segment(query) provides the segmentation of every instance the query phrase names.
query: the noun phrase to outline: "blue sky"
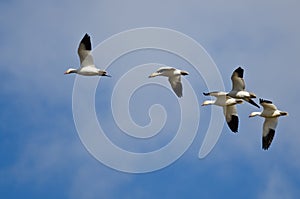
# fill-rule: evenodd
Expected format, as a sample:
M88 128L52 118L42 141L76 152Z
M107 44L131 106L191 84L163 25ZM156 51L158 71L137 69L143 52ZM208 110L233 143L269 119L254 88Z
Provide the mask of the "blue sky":
M0 47L1 56L0 141L0 193L2 198L83 198L87 199L100 198L224 198L298 198L300 194L300 162L298 152L300 148L300 136L297 129L299 107L297 98L299 74L298 60L300 49L299 2L291 0L285 1L197 1L105 1L61 1L43 2L33 0L29 1L0 1L1 40ZM248 118L248 114L256 109L247 104L238 106L241 121L238 135L233 135L225 125L220 138L210 154L203 159L198 159L198 152L209 124L210 107L200 108L201 116L197 135L189 149L176 162L161 170L143 174L130 174L117 171L105 166L92 157L81 142L76 130L72 113L72 93L75 76L66 76L62 73L68 68L78 66L77 48L80 40L87 31L92 37L93 47L113 35L129 29L149 26L168 28L182 32L200 43L210 55L218 67L223 78L226 91L231 89L230 75L237 65L244 65L247 89L255 92L259 96L271 100L281 109L289 112L289 116L280 118L273 143L268 151L262 151L261 144L262 118ZM185 62L167 53L148 50L131 53L117 60L111 68L112 78L103 81L103 86L97 90L96 100L102 103L96 104L98 119L107 122L105 128L111 128L111 113L108 107L100 105L107 103L111 96L111 89L121 73L136 65L151 61L183 67ZM143 126L149 122L148 109L152 103L161 103L169 111L176 102L172 93L166 89L158 88L161 99L145 97L145 94L137 92L134 100L142 102L146 99L146 108L138 103L131 113L134 120ZM205 98L200 94L207 89L204 80L191 75L186 78L193 86L201 103ZM174 110L174 118L168 118L164 132L171 132L177 124L179 110ZM150 144L160 146L173 135L167 133L166 138ZM111 134L111 138L123 144L119 137ZM113 131L122 134L116 127L112 126ZM146 91L153 92L153 88L147 87ZM119 72L118 68L121 64L125 65ZM146 141L137 145L143 147ZM135 146L128 146L131 150Z

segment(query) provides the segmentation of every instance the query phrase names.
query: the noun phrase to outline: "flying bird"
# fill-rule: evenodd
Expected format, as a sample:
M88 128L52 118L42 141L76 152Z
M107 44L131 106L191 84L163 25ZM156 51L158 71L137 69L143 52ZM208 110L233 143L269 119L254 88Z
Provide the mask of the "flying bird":
M245 90L245 82L243 78L244 69L243 69L240 67L238 67L232 74L231 78L232 84L232 89L228 94L229 97L235 98L242 99L259 108L261 108L250 98L256 98L256 95Z
M275 133L275 130L278 123L278 117L282 116L286 116L289 114L286 112L278 110L276 106L270 101L269 100L259 99L260 103L263 107L263 111L261 112L252 112L249 116L249 117L260 116L265 118L264 124L263 125L262 144L262 148L265 150L267 150L270 146L274 137Z
M215 105L223 107L223 112L227 123L229 128L231 129L231 131L235 133L238 132L238 128L239 120L237 111L236 104L240 104L244 102L243 101L242 99L238 99L232 98L229 96L224 92L211 92L209 93L202 93L206 96L213 96L217 99L215 100L207 100L203 102L202 106L211 105Z
M63 74L67 74L76 73L80 75L89 76L106 76L110 77L112 76L108 75L106 71L96 68L91 51L92 49L90 37L88 34L85 34L85 35L81 41L78 48L78 52L77 50L80 60L80 65L81 65L79 69L70 68Z
M189 74L188 72L171 67L161 67L155 72L150 75L149 78L152 78L158 76L164 76L168 77L168 79L171 85L173 90L179 98L183 96L182 91L183 90L181 80L181 75L183 75L184 76Z

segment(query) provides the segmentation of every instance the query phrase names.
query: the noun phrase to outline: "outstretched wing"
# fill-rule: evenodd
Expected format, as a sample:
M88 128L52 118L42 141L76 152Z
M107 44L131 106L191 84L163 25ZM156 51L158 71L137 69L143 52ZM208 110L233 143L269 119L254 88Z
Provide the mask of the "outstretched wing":
M242 91L245 90L245 83L243 77L244 70L240 67L238 68L233 72L231 77L232 83L232 90L238 91Z
M208 96L215 96L216 97L221 96L225 96L228 94L224 92L214 91L212 92L204 93L203 91L203 95Z
M92 47L91 46L90 36L87 34L85 34L85 35L81 41L78 48L78 54L80 59L81 67L90 66L94 67L94 61L91 52Z
M231 131L235 133L238 132L238 128L239 120L237 112L237 109L235 105L230 105L232 106L225 106L224 105L223 110L225 117L227 123L229 128L231 129Z
M277 110L277 108L271 101L262 99L260 97L259 101L261 105L262 105L265 110L269 110L273 111Z
M161 67L155 72L159 73L163 73L167 71L171 71L169 72L173 71L172 72L176 70L176 68L167 66L163 66L165 67Z
M176 75L174 76L168 78L168 79L174 92L175 92L178 97L182 97L183 96L182 91L183 90L181 81L181 77L180 75Z
M277 117L275 118L266 118L263 125L262 145L262 148L265 150L267 150L270 146L274 137L275 133L275 130L278 122L278 118Z
M261 108L260 107L259 105L254 102L256 101L254 101L250 98L245 98L244 100L253 105L257 107L257 108Z

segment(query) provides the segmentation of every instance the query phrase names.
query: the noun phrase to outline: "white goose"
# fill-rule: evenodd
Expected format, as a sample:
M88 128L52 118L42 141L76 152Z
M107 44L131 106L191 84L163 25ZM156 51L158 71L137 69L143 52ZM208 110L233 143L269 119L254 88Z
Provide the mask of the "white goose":
M241 99L237 99L229 97L226 92L212 92L208 93L202 93L206 96L212 96L216 97L216 100L207 100L203 102L202 106L211 105L215 105L223 107L223 112L227 123L232 132L236 133L237 131L238 133L238 128L239 120L236 107L236 106L234 105L243 103L243 100Z
M251 98L256 98L256 95L245 90L245 82L243 78L243 76L244 70L240 67L238 67L232 74L231 78L232 82L232 90L227 94L231 97L235 98L242 99L259 108L259 104L258 106Z
M261 112L252 112L249 116L249 117L260 116L265 118L265 120L263 126L262 144L262 148L265 150L267 150L271 144L274 136L276 127L278 123L278 117L283 116L287 116L288 114L287 112L281 111L277 109L277 108L271 101L267 100L260 99L260 103L263 107L263 111Z
M172 87L172 88L178 97L182 97L183 96L182 91L183 90L181 80L181 75L188 75L189 73L185 71L181 70L171 67L161 67L155 72L150 75L149 78L152 78L158 76L164 76L168 77L168 79Z
M66 73L63 74L67 74L76 73L80 75L89 76L105 76L112 77L106 73L108 72L99 69L95 67L95 66L92 54L91 53L92 48L90 38L91 37L87 34L85 34L85 35L81 41L78 48L78 54L80 59L81 67L78 69L71 68L64 72Z

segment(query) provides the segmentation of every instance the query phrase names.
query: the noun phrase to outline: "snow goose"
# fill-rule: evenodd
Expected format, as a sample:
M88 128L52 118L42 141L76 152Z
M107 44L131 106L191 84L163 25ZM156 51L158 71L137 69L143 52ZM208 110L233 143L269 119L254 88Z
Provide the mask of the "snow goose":
M238 104L240 104L244 101L241 99L237 99L229 97L226 92L211 92L209 93L202 93L206 96L212 96L216 97L216 100L207 100L203 102L202 106L211 105L215 105L223 107L223 112L227 123L232 132L236 133L237 131L238 133L238 126L239 120L236 107L235 105Z
M80 75L89 76L106 76L110 77L110 75L108 75L106 71L101 70L95 67L94 61L91 52L92 49L90 37L88 34L85 34L85 35L81 41L78 48L78 54L80 59L81 67L78 69L71 68L64 72L66 73L63 74L67 74L76 73Z
M231 78L232 82L232 89L228 94L230 97L235 98L242 99L259 108L259 104L258 106L251 98L256 98L256 95L253 93L247 92L245 89L245 83L243 77L244 69L243 69L240 67L238 67L232 74Z
M182 97L183 96L182 91L183 90L181 80L181 75L188 75L189 73L185 71L181 70L171 67L161 67L155 72L150 75L149 78L152 78L158 76L164 76L168 77L168 79L172 87L172 88L178 97Z
M277 108L272 102L268 100L260 99L260 103L263 107L263 111L261 112L252 112L249 116L249 117L260 116L265 118L264 124L263 125L262 144L262 148L265 150L267 150L271 144L274 136L276 127L278 122L278 117L283 116L287 116L288 114L287 112L281 111L277 109Z

